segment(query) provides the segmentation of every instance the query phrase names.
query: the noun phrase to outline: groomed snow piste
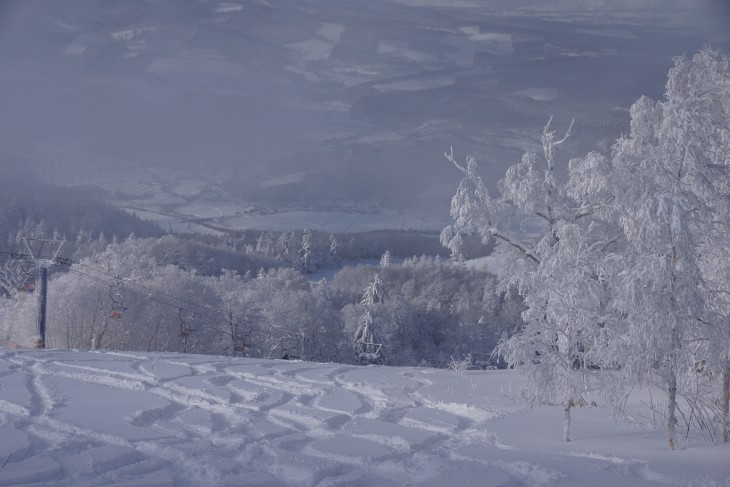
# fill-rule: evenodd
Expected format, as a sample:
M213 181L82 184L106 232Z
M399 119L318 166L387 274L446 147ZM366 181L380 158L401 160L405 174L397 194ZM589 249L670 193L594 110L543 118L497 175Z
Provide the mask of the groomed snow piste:
M663 432L613 422L604 407L584 408L574 412L573 443L561 443L562 411L558 406L529 410L513 400L521 383L513 371L464 371L372 366L368 367L176 354L6 350L0 348L0 485L87 486L485 486L730 486L730 447L686 442L679 451L668 452Z

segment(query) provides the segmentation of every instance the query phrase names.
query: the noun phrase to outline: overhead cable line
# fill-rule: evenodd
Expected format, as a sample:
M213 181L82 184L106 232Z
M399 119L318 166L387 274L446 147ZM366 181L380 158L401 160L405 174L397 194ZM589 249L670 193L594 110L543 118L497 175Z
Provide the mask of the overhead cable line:
M154 288L143 285L128 278L125 278L125 284L129 284L136 287L176 300L180 301L188 305L212 311L216 310L208 305L195 302L188 299L179 297ZM116 279L118 277L106 271L75 261L72 263L84 268L104 275L112 279Z
M216 310L211 306L199 303L156 289L143 285L129 279L125 279L125 283L138 288L169 298L174 301L173 303L153 297L147 293L127 288L127 291L144 299L155 302L173 308L180 309L184 307L190 307L199 308L213 313L207 315L208 318L215 319ZM62 267L66 267L69 271L110 287L114 286L118 277L106 271L70 259L62 258L56 258L53 262ZM34 257L28 254L6 251L0 251L0 256L6 259L23 260L29 260ZM92 275L70 267L75 265L103 275L105 277L100 277Z
M184 307L179 304L170 303L170 302L155 298L146 293L130 289L125 289L125 291L138 296L146 300L155 302L178 310ZM114 283L106 280L102 278L85 273L77 269L69 268L69 272L72 272L90 279L110 287L114 286ZM159 293L169 296L183 304L191 306L201 306L196 303L191 302L184 299L163 293ZM207 315L208 318L213 319L216 318L211 315ZM213 311L213 308L207 306L207 309Z

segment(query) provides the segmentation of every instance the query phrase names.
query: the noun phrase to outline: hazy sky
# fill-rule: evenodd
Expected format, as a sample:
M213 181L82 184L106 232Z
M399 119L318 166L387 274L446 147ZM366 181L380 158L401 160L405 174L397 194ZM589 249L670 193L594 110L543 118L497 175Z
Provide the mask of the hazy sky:
M560 124L577 118L576 151L602 143L621 132L627 120L626 108L641 94L660 96L672 56L692 52L708 40L721 47L729 45L730 2L603 0L528 1L500 0L289 1L125 0L1 0L0 9L0 154L3 164L29 164L46 168L46 179L65 174L87 175L119 169L138 178L150 178L150 167L184 168L187 176L221 184L243 199L305 200L320 203L349 201L395 205L443 204L458 178L440 156L452 143L460 153L475 152L494 182L523 148L531 148L539 128L552 114Z

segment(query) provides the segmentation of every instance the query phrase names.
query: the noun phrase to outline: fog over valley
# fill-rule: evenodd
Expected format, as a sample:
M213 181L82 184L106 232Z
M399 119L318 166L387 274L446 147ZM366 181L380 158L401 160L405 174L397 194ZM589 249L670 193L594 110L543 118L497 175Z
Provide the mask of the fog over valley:
M628 130L628 106L642 94L661 99L665 76L674 56L699 49L705 42L728 46L727 13L722 2L656 1L456 1L378 0L366 2L161 0L157 1L5 1L0 6L0 165L29 167L44 182L70 187L91 186L124 205L218 219L232 227L302 228L308 226L336 231L378 228L440 229L448 218L448 202L459 177L442 155L452 145L458 154L475 154L491 189L525 149L538 149L540 129L552 115L557 126L565 127L575 118L574 136L566 147L565 158L597 147L606 149L619 134ZM280 220L241 218L261 214L281 214ZM337 217L342 208L358 217Z

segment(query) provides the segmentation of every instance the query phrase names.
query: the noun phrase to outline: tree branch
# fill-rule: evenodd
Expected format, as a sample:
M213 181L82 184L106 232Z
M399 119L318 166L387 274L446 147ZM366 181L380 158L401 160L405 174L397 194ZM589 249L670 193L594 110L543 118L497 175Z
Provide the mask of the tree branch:
M451 146L450 149L450 153L445 152L445 158L449 161L460 171L467 176L469 176L469 173L467 169L459 164L454 157L453 152L453 146Z
M497 229L493 227L488 229L489 233L496 238L500 239L504 241L513 247L521 251L524 255L539 265L540 261L536 254L529 248L509 235L501 232Z
M567 138L571 135L573 126L574 126L574 119L572 119L571 123L563 138L559 141L553 143L554 147L560 145L567 140ZM552 116L551 119L552 121Z

